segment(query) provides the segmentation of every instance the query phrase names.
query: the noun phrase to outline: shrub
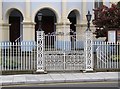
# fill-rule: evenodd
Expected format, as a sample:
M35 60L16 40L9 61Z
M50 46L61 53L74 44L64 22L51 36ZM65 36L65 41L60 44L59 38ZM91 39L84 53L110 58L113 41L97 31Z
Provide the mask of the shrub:
M120 28L120 1L116 4L112 4L111 7L108 7L104 5L101 7L93 9L95 16L95 17L92 22L93 22L94 26L95 24L96 29L95 33L97 38L100 37L106 37L107 33L107 29L108 31L111 27L113 29L114 27L114 29L118 28L116 29Z

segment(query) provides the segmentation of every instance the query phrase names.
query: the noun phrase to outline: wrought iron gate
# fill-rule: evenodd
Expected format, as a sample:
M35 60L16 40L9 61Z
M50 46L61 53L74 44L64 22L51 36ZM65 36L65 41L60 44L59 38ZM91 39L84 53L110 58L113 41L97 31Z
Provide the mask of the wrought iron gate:
M87 36L82 36L74 34L74 35L65 34L61 33L57 34L49 34L45 35L44 32L45 31L37 31L37 70L38 72L42 72L46 70L47 71L72 71L83 70L92 71L93 67L92 62L92 50L91 46L92 42L91 37L89 40L87 37L89 33L91 36L91 33L89 32L85 35ZM83 45L86 44L85 46Z
M69 71L80 70L84 70L85 66L84 53L83 41L77 40L76 35L71 35L55 34L49 34L44 36L44 42L45 40L44 45L45 43L44 49L46 50L44 50L45 66L45 70L50 71ZM81 45L79 44L80 42L81 44Z
M84 51L83 50L79 51L81 50L77 51L73 52L75 51L65 51L67 52L63 51L55 50L57 51L46 51L45 54L45 67L47 71L55 70L56 71L61 71L65 70L63 71L71 70L69 71L76 70L84 70L85 66L84 63L85 65L84 60Z

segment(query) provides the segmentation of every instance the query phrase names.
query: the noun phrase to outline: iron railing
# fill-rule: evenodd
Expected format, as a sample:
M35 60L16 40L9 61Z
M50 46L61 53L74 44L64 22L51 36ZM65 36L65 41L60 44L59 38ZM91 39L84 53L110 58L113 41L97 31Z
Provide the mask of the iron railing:
M12 70L10 71L15 70L13 71L22 70L32 70L36 69L36 43L34 42L12 42L14 43L10 42L0 42L0 58L1 70L3 71Z
M97 43L96 41L94 44L94 46L97 46L96 53L96 59L94 60L97 60L96 64L96 68L99 69L109 69L107 70L112 69L119 69L120 61L120 43L119 42L115 43L101 42Z

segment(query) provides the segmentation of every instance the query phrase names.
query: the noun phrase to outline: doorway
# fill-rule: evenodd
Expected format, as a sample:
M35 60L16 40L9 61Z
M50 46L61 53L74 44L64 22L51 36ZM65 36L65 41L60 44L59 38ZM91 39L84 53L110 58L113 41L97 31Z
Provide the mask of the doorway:
M71 11L69 15L68 14L68 18L71 23L70 27L70 31L71 45L71 49L75 49L76 43L76 25L75 27L76 23L76 15L74 11Z
M51 47L54 48L54 45L56 37L54 36L53 35L53 34L56 30L56 25L55 27L56 20L56 16L54 12L50 9L46 8L42 9L39 11L41 12L43 16L42 15L41 27L45 34L45 48ZM35 41L37 41L36 34L37 36L36 31L38 30L39 24L37 16L38 12L35 17L35 23L36 21L35 30Z
M22 12L17 11L19 10L13 9L15 10L12 10L9 16L9 20L10 28L9 27L10 31L9 29L10 36L9 39L10 37L10 42L18 42L22 41L22 39L23 27L21 23L23 21L23 17L21 13Z

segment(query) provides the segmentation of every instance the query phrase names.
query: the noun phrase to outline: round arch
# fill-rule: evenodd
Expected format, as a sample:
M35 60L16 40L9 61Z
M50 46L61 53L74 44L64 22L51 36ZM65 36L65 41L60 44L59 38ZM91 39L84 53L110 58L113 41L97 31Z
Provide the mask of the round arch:
M56 17L56 23L60 22L60 18L58 17L60 17L58 13L60 13L52 7L50 6L44 6L43 4L43 7L36 9L35 10L32 15L32 21L34 22L36 14L37 16L38 11L42 11L41 10L46 8L47 9L51 10L53 13L54 11L54 13Z
M23 21L25 16L22 10L16 7L14 8L10 8L6 10L5 17L4 18L5 22L9 23L7 22L9 22L9 16L10 14L13 10L17 10L20 14L21 12L21 14L23 18Z
M73 12L75 13L76 17L76 24L80 24L80 13L78 9L74 9L70 10L67 14L68 17L70 13Z
M42 21L40 22L42 22L41 26L43 31L44 31L45 34L51 34L49 33L53 34L56 30L56 26L55 23L57 23L57 19L55 14L51 9L47 8L42 8L44 9L41 9L37 12L35 17L34 20L36 24L35 27L35 35L36 35L36 31L38 30L39 26L39 22L37 16L38 12L40 11L42 14ZM35 40L36 40L36 36L35 36Z
M23 19L23 15L19 10L15 8L12 8L8 10L6 14L6 22L10 24L9 31L9 40L12 42L18 42L22 41L23 29L23 24L22 26Z

